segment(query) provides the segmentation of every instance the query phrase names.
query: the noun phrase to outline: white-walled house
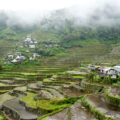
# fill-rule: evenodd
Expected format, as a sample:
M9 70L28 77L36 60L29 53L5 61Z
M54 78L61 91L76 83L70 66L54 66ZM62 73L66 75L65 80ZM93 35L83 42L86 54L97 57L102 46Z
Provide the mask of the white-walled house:
M14 59L10 62L14 63L18 63L18 60Z
M88 65L87 68L90 69L95 69L95 65Z
M37 47L34 45L29 45L30 50L31 49L35 49Z
M118 76L118 72L113 68L105 68L103 71L104 76L106 77L117 78Z
M39 42L35 41L34 40L34 44L37 44Z
M38 43L36 39L34 37L33 42L35 44L37 44Z
M29 58L30 61L34 61L35 59L32 57Z
M28 37L24 40L23 44L32 44L33 42L31 38L32 37Z
M120 66L114 66L114 68L113 66L114 70L116 70L119 76L120 76Z
M27 58L24 56L20 56L20 60L24 60L23 61Z
M30 42L31 40L30 36L29 38L28 36L25 40L25 42Z
M33 53L33 58L37 58L41 56L37 53Z
M26 59L25 56L18 56L10 62L15 63L21 63L22 62Z
M8 59L13 59L14 57L14 55L10 54L8 54Z

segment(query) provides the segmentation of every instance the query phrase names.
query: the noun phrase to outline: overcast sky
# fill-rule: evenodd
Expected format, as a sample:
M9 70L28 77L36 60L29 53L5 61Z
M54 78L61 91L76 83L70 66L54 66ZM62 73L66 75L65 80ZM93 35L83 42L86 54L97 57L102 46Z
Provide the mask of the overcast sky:
M120 10L120 0L0 0L0 10L4 10L8 12L10 16L11 17L15 15L13 13L23 20L26 20L28 22L35 20L40 17L46 15L44 14L49 12L47 11L51 11L64 8L69 8L70 13L75 14L73 15L87 16L91 13L97 8L104 8L105 5L108 4L112 6L114 6L114 8L117 8L117 6Z
M10 10L26 10L37 9L41 10L39 9L50 10L58 9L62 8L72 6L72 5L81 3L83 0L0 0L0 7L1 9Z
M106 2L114 4L118 4L118 1L120 0L0 0L0 9L9 10L14 10L12 11L16 10L14 11L19 10L27 10L25 11L32 10L50 10L59 9L72 6L74 5L78 5L78 4L82 6L93 6L106 3Z

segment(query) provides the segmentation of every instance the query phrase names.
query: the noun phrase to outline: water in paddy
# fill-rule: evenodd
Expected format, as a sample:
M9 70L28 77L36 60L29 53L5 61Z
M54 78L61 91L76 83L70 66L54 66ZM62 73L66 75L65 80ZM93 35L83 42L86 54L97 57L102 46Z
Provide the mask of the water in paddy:
M70 97L76 97L87 94L86 92L82 92L76 89L72 88L61 88L61 91L65 94Z

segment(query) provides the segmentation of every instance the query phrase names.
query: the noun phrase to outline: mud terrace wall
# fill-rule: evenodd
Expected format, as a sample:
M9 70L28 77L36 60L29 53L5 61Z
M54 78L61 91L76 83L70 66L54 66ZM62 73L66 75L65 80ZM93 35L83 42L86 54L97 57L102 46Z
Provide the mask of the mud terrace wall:
M120 107L120 97L118 97L111 94L113 93L110 93L110 92L112 88L111 87L107 87L106 89L105 87L104 94L104 95L106 102L117 107Z
M2 107L2 108L5 112L5 113L10 115L14 117L15 119L20 120L20 116L19 115L16 111L12 111L12 110L5 106Z
M24 106L25 106L25 109L30 112L39 113L39 110L35 108L29 107L26 105L26 103L20 100L19 99L19 103Z
M82 81L80 85L82 86L80 87L83 87L87 89L99 90L105 88L103 86L97 85L93 83L85 82L87 81Z
M97 110L86 100L87 96L87 95L83 97L81 101L83 106L93 114L94 114L95 117L99 120L119 120L117 119L111 118L104 115L105 114L99 113L101 112Z
M18 86L0 86L0 90L9 90L14 88Z

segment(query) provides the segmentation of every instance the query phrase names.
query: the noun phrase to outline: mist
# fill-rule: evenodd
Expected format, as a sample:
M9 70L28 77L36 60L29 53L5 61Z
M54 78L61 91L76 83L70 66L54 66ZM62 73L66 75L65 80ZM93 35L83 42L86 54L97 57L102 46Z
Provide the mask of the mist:
M62 24L62 20L63 22L65 19L72 20L70 19L74 20L76 25L112 25L119 24L120 18L120 1L118 0L76 0L72 1L74 0L67 1L69 0L63 1L63 0L59 3L58 1L53 0L50 2L47 1L49 0L45 0L45 2L40 1L36 0L36 1L31 0L30 3L26 0L26 2L25 2L22 0L20 5L18 5L14 0L10 1L15 3L12 4L12 2L9 7L2 5L2 2L0 6L2 6L0 10L0 14L1 13L6 15L5 21L7 26L13 26L18 24L25 27L26 26L30 26L35 24L39 24L44 21L42 20L45 19L46 19L50 22L58 24ZM14 5L14 6L11 5L15 4Z

